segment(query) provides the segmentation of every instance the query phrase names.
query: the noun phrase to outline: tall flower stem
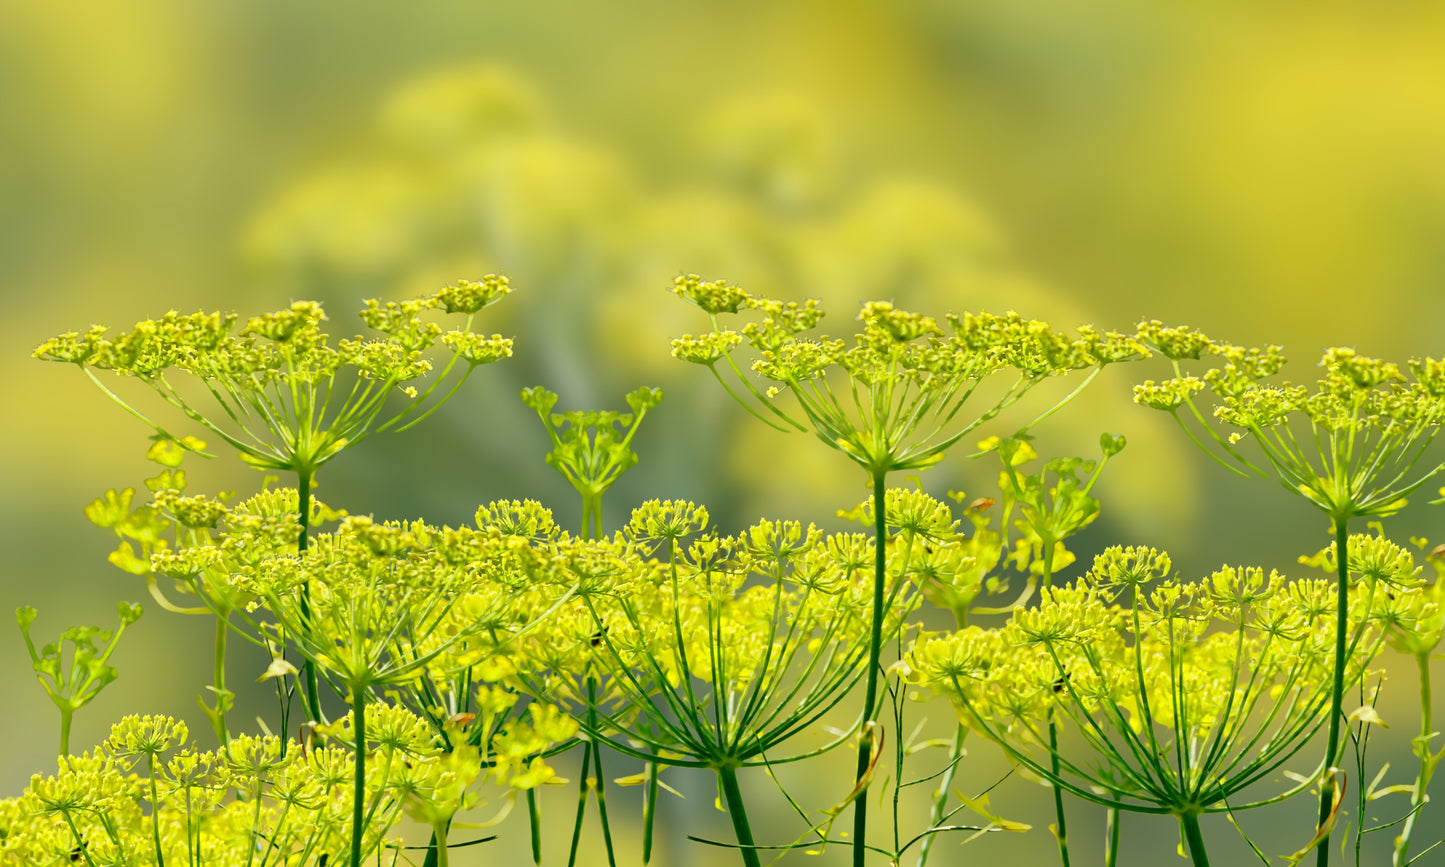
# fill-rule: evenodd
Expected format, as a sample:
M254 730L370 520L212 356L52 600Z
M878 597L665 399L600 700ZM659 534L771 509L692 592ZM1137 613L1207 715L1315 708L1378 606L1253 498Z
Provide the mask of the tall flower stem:
M1055 783L1052 787L1054 805L1056 816L1056 836L1062 867L1070 867L1070 861L1062 789ZM1053 711L1049 710L1049 743L1051 770L1056 779L1060 773L1060 762L1057 745L1057 727L1053 719Z
M584 747L579 784L579 796L569 854L568 867L575 867L583 823L585 816L588 786L588 777L592 755L592 751L589 744L584 743Z
M152 835L157 867L165 867L165 863L159 827L160 801L158 797L155 769L155 755L147 752L147 776L149 780L151 800Z
M446 841L447 831L447 823L443 822L433 827L433 838L427 858L429 862L434 858L435 867L449 867L449 846Z
M1107 807L1106 833L1105 867L1117 867L1118 861L1118 855L1121 839L1121 813L1118 807Z
M1432 693L1430 675L1430 653L1415 654L1418 671L1421 711L1421 731L1416 743L1421 762L1411 801L1411 811L1405 822L1400 835L1396 839L1392 867L1405 867L1408 863L1408 853L1411 836L1427 798L1426 794L1436 766L1444 752L1436 754L1430 753L1430 740L1433 734Z
M1209 867L1209 861L1205 847L1204 839L1200 829L1197 812L1186 812L1180 816L1180 819L1192 864L1196 867Z
M725 802L740 848L744 864L748 867L761 867L760 860L754 845L754 841L745 809L741 791L737 780L735 767L725 766L717 769Z
M875 565L869 650L863 717L864 728L860 742L855 777L860 784L868 772L874 740L873 729L868 726L876 711L882 637L886 559L886 470L874 470L872 479L875 520ZM860 792L854 802L853 867L864 867L866 853L867 804L866 792Z
M70 755L69 748L69 739L73 715L73 710L62 706L60 709L61 718L60 737L60 755L65 756Z
M930 814L930 829L937 826L944 820L951 785L963 753L963 747L969 730L961 723L957 726L948 757L949 761L933 798ZM928 834L921 842L917 867L925 867L938 834Z
M604 837L604 843L607 854L607 862L610 867L615 867L616 863L614 846L612 838L609 819L607 811L604 776L600 744L594 739L589 745L593 753L593 760L596 771L595 783L593 785L597 799L599 815Z
M450 820L433 827L427 849L427 853L423 860L422 867L446 867L448 845L446 840L450 825ZM531 795L530 789L527 794Z
M934 794L931 806L929 828L937 827L944 819L953 779L964 752L964 745L968 732L967 727L960 723L956 727L954 738L950 747L947 765ZM938 834L929 834L921 840L919 856L916 867L925 867ZM967 607L954 608L956 628L962 631L967 625Z
M298 516L299 531L297 541L298 555L304 555L308 549L309 529L309 520L311 509L311 492L314 470L298 469ZM308 659L303 661L302 672L304 687L304 695L310 720L317 723L322 722L319 691L319 681L314 662ZM310 618L309 583L301 585L300 610L303 618Z
M592 761L595 767L595 778L590 782L584 780L595 792L597 798L599 817L602 826L608 866L615 867L616 863L614 849L606 803L605 782L600 741L600 736L594 734L586 744L592 755ZM597 684L596 678L589 676L588 681L589 722L594 733L598 731L596 708L597 698L596 694Z
M541 818L539 805L537 799L535 789L528 789L526 795L529 817L531 849L534 863L540 867L542 860Z
M585 813L588 791L595 792L597 798L599 817L602 826L608 866L612 867L616 865L615 853L605 799L605 787L601 748L599 742L596 697L597 682L595 677L589 675L587 680L588 708L588 723L591 728L588 740L584 744L584 753L579 790L579 799L568 863L570 867L575 864ZM594 776L589 776L589 766L595 766Z
M658 766L656 762L646 762L644 769L644 776L645 782L643 812L643 841L642 862L644 866L650 863L653 847L656 810L659 791Z
M1349 581L1348 554L1348 517L1342 516L1334 520L1338 584L1334 668L1324 775L1320 784L1320 805L1317 826L1323 829L1333 813L1336 778L1334 769L1339 750L1341 710L1345 680L1345 665L1348 624L1348 603ZM1328 867L1330 834L1327 829L1322 835L1317 850L1317 867Z
M212 721L219 745L224 746L229 742L228 731L225 716L229 701L225 683L225 658L227 646L227 637L229 630L229 611L225 615L217 613L214 643L213 676L217 697L216 713Z
M351 852L350 864L354 867L360 867L362 842L364 826L366 737L365 718L366 689L353 685L351 689L355 744L355 771ZM444 841L439 841L438 849L439 859L445 847Z

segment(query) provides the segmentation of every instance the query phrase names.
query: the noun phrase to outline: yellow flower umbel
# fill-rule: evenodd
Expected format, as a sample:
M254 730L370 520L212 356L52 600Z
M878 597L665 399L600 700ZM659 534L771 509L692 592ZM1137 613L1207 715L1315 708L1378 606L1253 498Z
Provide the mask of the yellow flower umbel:
M295 541L299 550L307 549L312 486L319 468L378 429L404 430L422 421L449 399L477 367L512 355L512 341L497 334L487 339L470 331L476 314L511 291L506 277L490 275L479 281L458 281L429 296L402 302L369 302L359 315L379 337L332 340L321 328L326 316L318 302L294 302L289 308L249 318L237 332L237 314L169 312L160 319L139 322L129 331L113 336L98 325L83 335L72 331L43 342L33 353L36 358L75 364L107 395L168 441L189 447L190 438L176 438L100 380L98 370L141 382L177 411L230 444L245 462L260 469L294 472L297 478L299 531ZM439 343L452 354L439 374L420 392L414 383L433 371L427 354ZM306 666L303 686L311 718L321 717L315 670ZM465 316L461 330L446 331L432 318L437 314ZM382 418L388 399L395 390L405 394L408 402L390 417ZM176 381L184 374L198 381L213 408L197 401L196 392ZM458 364L462 371L448 391L437 392ZM308 589L303 585L298 591L304 605Z
M848 741L846 737L794 756L781 753L784 744L813 725L856 686L868 654L871 542L859 534L827 535L792 521L763 521L735 536L721 537L707 530L707 510L684 501L651 501L636 510L618 539L629 547L622 559L627 569L599 592L577 594L580 618L559 617L545 627L537 643L572 649L558 660L571 660L572 671L551 671L552 682L537 685L555 696L571 695L587 737L648 763L714 770L746 864L760 863L736 778L738 769L798 761ZM901 629L915 596L900 574L890 584L886 629L889 636ZM607 738L611 732L626 733L626 743Z
M488 745L499 735L501 717L468 707L473 682L519 633L547 614L549 588L553 607L567 592L547 583L527 540L482 529L470 531L433 527L418 521L406 525L353 516L345 519L335 533L321 535L307 555L271 555L231 576L236 587L256 598L244 616L257 634L283 634L352 707L350 733L323 726L322 733L345 733L355 746L350 842L353 863L357 863L366 844L367 741L376 737L366 729L373 719L388 723L386 712L367 713L382 688L395 698L406 698L424 714L435 735L452 747ZM300 585L311 588L305 606L295 590ZM275 622L255 614L263 606ZM386 736L380 740L383 747L397 738ZM521 758L513 750L507 762Z
M500 336L484 337L470 331L476 313L510 292L506 277L490 276L479 282L459 281L428 297L402 302L369 302L359 315L379 337L336 340L321 330L327 316L316 302L296 302L286 309L252 317L237 331L236 314L170 312L160 319L138 322L132 330L112 336L101 326L82 335L72 332L47 340L34 351L35 358L76 364L104 392L159 433L166 432L99 379L97 370L140 381L172 406L234 447L246 462L261 469L292 471L309 480L319 467L375 430L410 427L435 410L476 367L511 355L511 341ZM443 370L421 393L413 384L434 369L426 354L439 343L452 353ZM209 411L174 380L183 373L199 381L220 412ZM391 418L379 420L390 392L401 391L411 400ZM434 312L465 316L461 330L446 331L429 316ZM458 363L462 365L461 378L440 399L428 402Z
M824 315L814 300L801 303L754 297L736 286L691 275L676 278L674 292L709 315L713 336L683 336L673 342L673 356L706 366L723 387L756 417L778 430L811 431L829 447L839 450L868 474L875 503L885 503L886 476L892 471L927 468L939 462L952 445L1023 398L1029 391L1054 376L1092 368L1091 374L1068 397L1038 417L1043 419L1075 393L1106 365L1147 355L1143 346L1128 336L1082 329L1075 338L1013 313L948 315L945 328L935 319L895 308L890 302L865 303L857 317L863 326L852 340L808 336ZM871 632L863 715L871 720L879 705L878 680L884 611L886 507L877 510ZM862 867L866 852L867 798L858 797L854 809L854 866ZM863 788L873 756L874 730L870 727L860 744L855 778ZM757 316L739 331L723 328L719 317L747 312ZM1002 388L980 391L983 382L1003 379ZM745 341L753 357L750 363L737 358ZM743 366L770 384L759 389ZM786 393L796 402L786 409L776 398ZM979 400L972 412L964 409L977 394Z
M1326 350L1319 363L1324 372L1314 387L1271 382L1286 362L1279 346L1248 348L1215 342L1197 331L1141 322L1136 339L1170 360L1175 377L1162 383L1146 382L1135 388L1135 402L1170 413L1194 442L1220 464L1238 475L1271 478L1323 511L1331 522L1337 548L1335 676L1320 800L1317 864L1328 865L1330 828L1336 799L1343 685L1348 652L1347 615L1349 608L1349 520L1359 516L1388 516L1403 507L1408 496L1445 468L1445 463L1426 459L1445 419L1445 365L1434 359L1411 359L1409 377L1396 364L1358 355L1353 349L1338 347ZM1184 364L1201 359L1218 360L1218 366L1204 370L1202 378L1186 373ZM1263 459L1250 460L1239 446L1251 441ZM1207 389L1212 407L1197 397ZM1233 431L1222 433L1210 417Z
M489 800L483 784L495 783L505 800L499 813L475 828L499 822L517 793L552 776L540 754L575 732L575 726L544 705L532 704L526 720L509 723L491 744L446 750L427 722L400 708L377 705L366 707L368 735L358 741L351 726L335 727L341 743L285 751L278 737L241 735L216 752L194 752L183 724L168 717L127 717L116 724L102 746L86 756L63 758L55 776L35 775L21 797L0 801L0 863L17 865L122 864L264 867L346 862L355 752L367 754L371 770L365 788L368 806L361 831L363 861L392 863L403 842L387 837L404 813L443 830L438 864L446 865L445 829L460 813L480 809Z
M1043 589L1038 608L1017 610L1005 628L991 632L975 628L920 639L905 658L915 679L951 700L964 723L1000 744L1020 764L1059 790L1114 809L1177 816L1195 865L1208 864L1197 819L1204 813L1238 811L1276 802L1304 790L1310 781L1278 796L1245 804L1233 800L1249 787L1276 774L1324 725L1332 687L1333 594L1325 593L1314 611L1296 601L1316 595L1310 582L1285 583L1277 573L1266 577L1261 569L1224 567L1201 582L1182 583L1170 577L1168 556L1148 548L1111 548L1098 557L1086 578L1073 585ZM1383 642L1378 630L1354 647L1344 677L1354 683ZM1082 757L1060 747L1053 723L1072 729L1088 752ZM1363 629L1373 620L1363 606L1347 615Z

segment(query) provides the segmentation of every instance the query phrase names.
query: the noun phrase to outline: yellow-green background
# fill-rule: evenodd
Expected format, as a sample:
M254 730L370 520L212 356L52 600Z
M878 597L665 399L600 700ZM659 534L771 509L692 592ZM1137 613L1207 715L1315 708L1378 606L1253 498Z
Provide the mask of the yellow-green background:
M514 397L524 384L561 391L563 408L615 406L637 384L662 385L668 397L640 435L641 462L610 496L611 523L641 498L686 496L708 502L726 530L763 516L823 521L863 496L850 465L815 442L750 425L701 372L667 358L666 336L705 325L665 290L675 274L692 271L784 297L825 297L840 332L860 299L887 298L928 313L983 308L1127 330L1141 316L1191 324L1236 343L1282 342L1305 379L1322 346L1341 344L1393 359L1440 353L1445 307L1445 6L1424 2L1031 2L1016 0L530 3L6 2L0 4L0 393L4 552L0 608L37 605L42 638L74 622L109 623L118 599L143 599L143 587L103 562L109 539L84 521L79 508L106 488L139 484L146 432L69 369L28 358L40 339L97 322L119 327L173 308L262 312L308 296L326 301L335 332L351 333L360 298L399 296L490 271L510 273L518 293L495 309L492 328L517 336L517 358L481 373L446 411L408 435L373 441L329 467L318 495L351 511L461 523L482 500L533 495L575 522L569 491L547 475L538 429ZM1235 481L1198 460L1176 432L1128 402L1128 384L1151 372L1113 371L1045 431L1045 450L1091 454L1099 431L1125 432L1132 442L1104 483L1104 515L1083 548L1118 542L1165 546L1192 573L1229 561L1284 567L1326 542L1319 518L1267 483ZM207 680L207 628L151 607L117 656L122 679L77 721L76 746L92 744L120 713L168 711L200 722L192 697ZM8 792L51 763L55 722L12 630L3 639L0 775ZM1051 858L1047 832L979 842L955 857ZM705 783L683 783L691 797L669 820L725 838ZM956 459L930 472L924 484L986 494L990 471ZM1135 864L1173 849L1168 823L1132 821ZM196 474L200 484L249 490L255 476L226 458ZM1041 829L1036 786L1013 780L997 796ZM1396 665L1393 739L1413 727L1408 670ZM1440 536L1440 513L1419 505L1395 521L1398 532ZM1275 852L1303 841L1309 810L1287 808ZM847 783L843 765L814 773L819 806ZM1098 817L1081 810L1074 834L1093 856ZM668 864L711 854L673 841L659 856ZM980 744L970 780L1001 763ZM237 656L232 678L245 683L256 661Z

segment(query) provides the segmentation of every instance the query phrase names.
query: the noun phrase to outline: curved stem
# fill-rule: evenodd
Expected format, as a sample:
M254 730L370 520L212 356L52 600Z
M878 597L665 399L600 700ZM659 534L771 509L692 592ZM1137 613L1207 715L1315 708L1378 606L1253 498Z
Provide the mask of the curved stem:
M736 777L736 769L730 766L725 766L717 769L726 806L736 834L744 864L748 867L761 867L759 858L744 807L742 796ZM861 845L855 844L855 851L862 851Z
M1348 516L1335 518L1334 525L1337 566L1337 608L1334 671L1329 720L1327 747L1320 787L1320 806L1317 826L1323 830L1333 814L1336 781L1335 764L1339 750L1341 707L1343 698L1345 671L1346 639L1348 628L1348 602L1349 580L1348 557ZM1316 867L1328 867L1331 830L1325 830L1320 836L1317 851Z
M877 703L879 660L881 655L884 587L886 564L886 472L876 470L873 475L873 499L875 514L875 567L869 653L863 714L864 730L860 742L855 776L855 780L861 785L870 767L874 733L866 724L873 718ZM865 792L860 792L854 802L853 867L863 867L866 855L867 799Z

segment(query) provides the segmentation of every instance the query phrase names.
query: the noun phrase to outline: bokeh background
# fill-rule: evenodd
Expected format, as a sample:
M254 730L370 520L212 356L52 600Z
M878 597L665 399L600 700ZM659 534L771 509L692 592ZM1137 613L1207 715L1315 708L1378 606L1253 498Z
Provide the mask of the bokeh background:
M38 606L37 636L77 623L110 624L119 599L146 601L141 584L104 562L112 540L83 520L80 508L107 488L139 485L147 432L70 369L29 359L41 339L95 322L121 327L172 308L264 312L306 297L326 302L335 332L350 333L363 297L406 297L458 278L505 271L517 289L484 327L517 336L517 358L481 372L451 406L411 433L371 440L323 476L319 497L355 512L460 523L491 498L538 497L570 526L578 513L570 491L541 464L546 441L515 395L539 383L561 393L563 408L617 407L636 385L662 386L666 396L637 441L642 460L608 496L609 526L649 496L706 501L725 530L771 516L838 524L834 512L864 497L851 466L810 439L777 435L739 413L702 371L669 359L666 337L705 325L666 289L679 272L725 278L779 298L822 297L839 332L862 300L881 297L924 312L1014 309L1058 324L1127 329L1141 317L1186 323L1237 343L1283 343L1303 379L1324 345L1393 358L1442 353L1445 267L1445 7L1425 1L1240 3L773 0L521 4L137 0L0 4L0 467L1 609ZM1157 417L1129 405L1128 386L1144 371L1114 370L1041 432L1041 451L1092 454L1104 429L1131 439L1103 482L1104 514L1079 547L1140 542L1170 549L1187 574L1235 561L1284 568L1326 543L1321 520L1283 492L1214 471ZM122 678L76 721L75 744L93 744L122 713L169 712L202 722L193 697L207 680L208 626L151 607L116 655ZM0 792L14 792L53 762L54 712L30 676L18 632L1 628ZM706 782L674 780L690 797L669 808L663 863L732 863L727 854L680 842L682 831L727 836ZM1052 840L1041 831L976 842L956 857L1052 861ZM1414 711L1406 669L1399 665L1384 710L1402 778ZM987 494L994 470L956 457L921 480L931 490ZM995 804L1042 829L1050 820L1038 786L1015 778L995 792ZM193 469L193 486L254 491L258 475L227 457ZM1173 850L1173 827L1132 819L1125 850L1140 858ZM1418 504L1393 522L1396 533L1443 536L1444 513ZM970 772L978 785L1005 766L989 746L975 745ZM1102 819L1081 808L1072 835L1087 850L1102 833ZM847 782L841 770L814 775L821 805ZM526 838L523 822L511 822L500 845ZM236 659L231 678L242 683L255 660ZM1265 837L1281 853L1301 840Z

